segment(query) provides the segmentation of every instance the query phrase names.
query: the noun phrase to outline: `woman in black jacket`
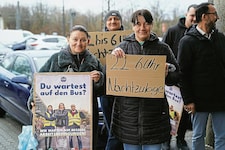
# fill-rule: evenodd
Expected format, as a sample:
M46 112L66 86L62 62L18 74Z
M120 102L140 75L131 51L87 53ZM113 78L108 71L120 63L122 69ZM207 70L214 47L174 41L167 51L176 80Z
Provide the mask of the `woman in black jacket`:
M51 56L51 57L44 65L40 70L39 72L90 72L91 77L93 81L93 119L94 117L93 124L93 140L94 148L97 144L97 140L98 114L98 107L97 96L101 96L99 95L102 94L104 80L103 67L99 60L92 54L88 51L86 47L88 46L90 39L89 35L85 27L80 25L75 25L72 29L68 38L68 44L69 42L68 48L57 53ZM31 90L31 95L28 102L28 106L33 105L34 105L33 100L32 92Z
M119 97L115 97L115 102L113 116L112 131L119 140L123 142L124 148L126 150L132 149L133 150L144 150L148 149L161 150L161 144L169 140L170 136L170 132L169 109L168 104L166 98L153 98L131 97L125 97L121 96ZM167 64L169 63L175 65L177 69L173 72L168 72L168 65L165 65L166 71L166 78L165 80L166 84L171 85L178 83L178 65L172 52L168 45L159 41L158 37L153 33L151 32L153 25L153 18L151 14L148 10L142 9L143 10L138 10L132 14L132 21L133 29L134 33L132 34L119 44L117 48L113 50L112 54L118 57L122 57L126 54L139 55L165 55Z

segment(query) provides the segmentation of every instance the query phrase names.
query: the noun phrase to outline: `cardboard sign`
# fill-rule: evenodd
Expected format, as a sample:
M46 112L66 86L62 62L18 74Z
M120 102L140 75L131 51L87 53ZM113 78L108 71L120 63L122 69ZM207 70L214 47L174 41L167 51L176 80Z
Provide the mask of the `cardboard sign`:
M150 55L128 55L124 58L118 58L112 55L107 55L106 60L106 91L107 95L125 96L136 97L159 98L164 98L165 74L165 68L166 56Z
M124 37L125 37L132 33L131 29L126 31L119 31L101 32L89 32L90 37L91 35L91 40L89 45L88 48L91 52L93 54L98 58L99 58L102 64L105 65L105 59L107 54L111 54L111 52L115 47L117 45L121 42L123 41Z
M34 133L36 136L39 144L37 149L44 149L48 148L57 149L85 149L92 150L92 86L92 82L89 73L80 73L74 72L72 73L36 73L34 76L34 93L33 91L35 106L35 110L33 119L33 123Z
M176 135L179 125L182 114L183 109L183 105L184 105L182 97L180 91L179 87L175 86L165 86L165 92L166 96L169 106L170 119L171 129L171 135Z

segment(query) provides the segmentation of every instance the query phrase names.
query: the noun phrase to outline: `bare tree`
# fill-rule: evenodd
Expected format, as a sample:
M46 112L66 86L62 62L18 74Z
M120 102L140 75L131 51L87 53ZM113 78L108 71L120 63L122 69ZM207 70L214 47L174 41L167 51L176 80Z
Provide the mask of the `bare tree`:
M160 2L161 1L157 0L155 4L152 6L151 7L151 12L153 16L154 22L154 33L155 31L157 35L162 35L162 31L161 29L163 20L164 22L165 16L164 12L161 8L160 10Z
M41 3L37 3L32 7L24 7L20 6L21 29L28 30L34 33L38 34L42 32L49 34L53 34L51 33L56 32L59 34L63 33L62 28L62 23L66 24L65 25L65 30L67 34L71 28L71 24L81 24L86 26L89 31L102 31L105 25L104 20L104 15L107 11L102 7L102 13L94 14L90 11L83 14L77 11L75 16L72 23L71 20L71 11L65 9L64 14L65 12L65 19L62 18L62 12L61 8L54 7L50 7ZM154 18L154 31L160 36L162 33L161 27L163 22L165 22L166 14L160 7L160 0L157 0L153 7L151 3L149 6ZM4 28L15 29L16 27L16 6L12 5L8 5L3 7L0 6L0 13L5 21ZM139 5L130 1L129 6L130 9L126 10L120 10L123 20L123 25L126 30L131 30L131 24L130 20L131 18L131 14L135 11L138 6ZM116 5L112 3L109 8L114 9ZM172 21L168 19L166 21L168 24ZM108 2L110 0L104 0Z
M49 23L49 18L50 20L48 13L48 8L47 6L42 4L43 3L38 3L36 6L32 7L32 18L31 16L32 24L32 30L36 30L34 31L41 33L39 32L44 31L45 25Z
M218 19L216 26L217 24L217 27L219 30L220 31L224 33L225 33L225 1L223 0L215 0L214 3L215 6L218 14L219 16L219 21Z
M12 5L6 5L8 6L1 7L0 12L4 20L4 27L7 29L15 29L16 25L16 6Z

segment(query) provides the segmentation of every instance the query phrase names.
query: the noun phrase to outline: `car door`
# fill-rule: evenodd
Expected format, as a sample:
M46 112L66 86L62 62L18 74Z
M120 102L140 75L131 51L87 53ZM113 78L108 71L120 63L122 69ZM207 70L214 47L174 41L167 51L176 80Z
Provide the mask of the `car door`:
M8 56L8 54L5 59L1 62L0 73L0 92L1 90L0 95L1 97L8 100L12 100L13 99L11 95L11 91L13 88L11 79L15 77L16 76L12 73L11 72L11 68L13 64L16 57L14 56L16 55L12 55ZM1 101L1 105L3 105L7 102Z
M60 48L60 49L64 49L68 46L68 42L66 38L58 37L58 44Z
M11 63L7 63L9 64L3 62L1 68L4 75L1 72L0 77L0 90L5 92L1 92L1 97L5 98L1 100L1 107L6 110L9 114L16 118L21 122L25 124L28 124L30 120L30 114L27 108L27 101L30 94L30 85L18 83L24 81L19 81L19 79L25 79L22 77L31 75L30 74L31 69L32 70L29 62L27 58L22 56L11 56L13 57L9 57L9 60L5 62L10 62L11 60Z
M16 75L19 76L24 76L29 80L31 81L32 77L32 68L28 59L29 58L21 55L20 55L18 56L17 56L12 66L12 68L11 72ZM29 96L30 85L19 83L15 83L15 86L19 86L15 88L16 94L17 92L16 96L18 103L20 103L21 106L25 108L27 107L27 100ZM22 80L21 82L23 82Z
M58 42L58 38L54 37L48 37L44 39L43 38L43 42L44 42L42 46L42 48L43 50L45 46L45 49L50 49L55 50L53 49L57 50L55 49L60 49L61 47Z

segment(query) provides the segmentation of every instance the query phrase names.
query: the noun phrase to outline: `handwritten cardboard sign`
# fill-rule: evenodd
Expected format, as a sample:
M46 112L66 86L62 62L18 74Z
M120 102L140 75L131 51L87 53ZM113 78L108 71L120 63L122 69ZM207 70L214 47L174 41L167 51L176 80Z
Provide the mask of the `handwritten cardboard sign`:
M117 45L121 42L123 41L124 37L132 33L132 31L131 30L127 30L125 31L119 31L101 32L89 32L90 37L91 35L91 40L89 45L88 48L91 52L93 54L98 58L99 58L102 64L105 65L105 61L106 55L111 53L111 52L114 48Z
M166 56L150 55L128 55L124 58L117 58L112 55L107 55L106 58L106 94L109 95L124 96L137 97L160 98L164 97L165 75L165 68Z

